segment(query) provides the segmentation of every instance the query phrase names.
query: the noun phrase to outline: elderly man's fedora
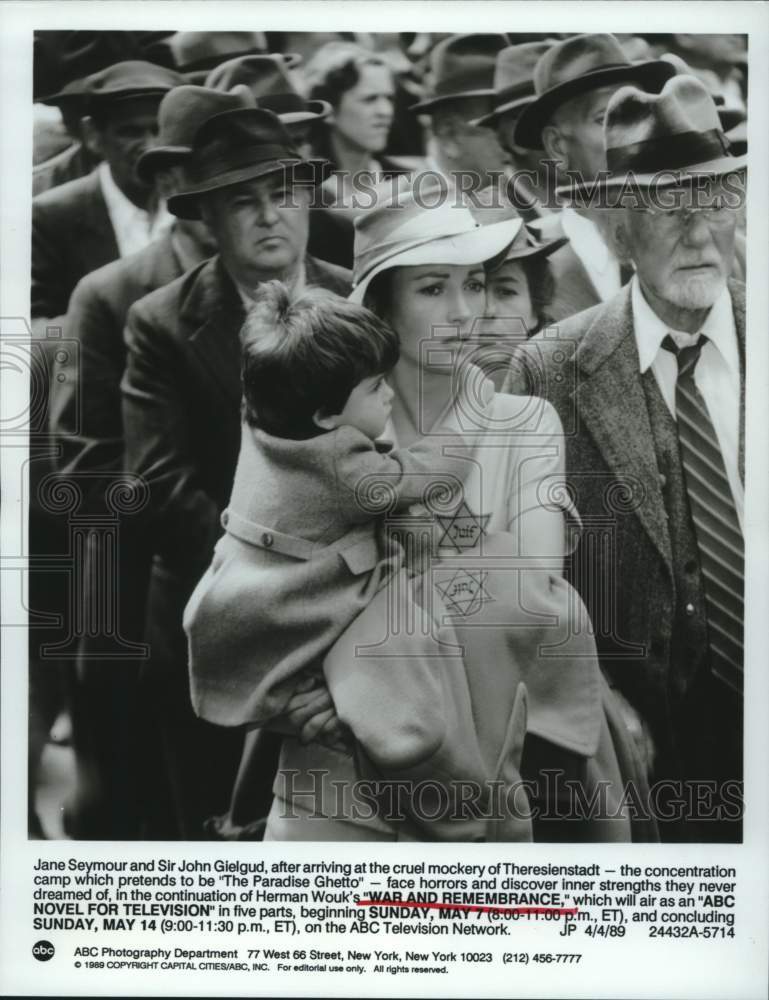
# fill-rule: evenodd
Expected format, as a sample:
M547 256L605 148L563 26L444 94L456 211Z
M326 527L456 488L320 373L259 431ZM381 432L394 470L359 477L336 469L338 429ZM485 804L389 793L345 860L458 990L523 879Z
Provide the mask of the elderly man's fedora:
M151 180L155 171L180 163L190 154L194 137L205 121L221 113L257 106L254 99L247 87L237 86L227 93L210 88L186 84L175 88L165 95L159 107L158 118L159 131L156 144L140 156L136 167L137 173L145 182Z
M554 112L567 100L590 91L614 84L633 83L649 92L657 93L676 70L668 63L658 60L634 63L629 60L617 39L612 34L587 34L568 38L553 46L540 58L534 70L534 87L537 99L524 109L517 123L514 136L516 145L534 149L542 148L542 129L550 120Z
M535 66L541 57L555 42L544 41L519 44L502 49L497 56L494 78L494 107L489 113L470 122L471 125L495 127L501 116L523 108L535 99L533 75Z
M612 97L607 108L604 126L604 140L609 177L598 177L597 187L618 188L631 182L641 186L670 186L692 177L703 175L716 177L742 170L747 164L747 156L733 156L722 128L714 101L703 83L693 76L676 75L666 83L660 94L650 94L631 86L620 88ZM594 186L581 183L556 189L559 194L592 190Z
M58 94L48 97L45 103L62 105L74 100L82 105L83 113L88 113L96 108L129 98L156 96L160 98L169 91L185 82L182 76L170 69L151 63L139 60L130 60L112 64L80 81L73 81Z
M299 61L299 57L272 54L240 57L226 61L212 70L206 79L206 86L224 91L230 90L237 85L244 85L249 89L259 106L267 109L278 115L282 122L287 125L319 120L327 117L331 110L331 104L320 100L307 100L297 91L287 71Z
M429 264L460 265L482 264L505 253L515 238L522 223L520 219L508 218L483 227L473 216L467 204L460 200L457 192L440 184L438 179L413 186L404 176L394 192L390 184L379 187L377 203L355 218L353 289L349 297L353 301L362 303L369 284L378 274L395 267Z
M430 113L439 106L461 98L474 97L492 97L494 92L494 74L497 54L509 44L505 34L463 34L452 36L438 43L431 53L429 75L429 93L427 97L411 107L412 111Z
M199 201L200 195L249 180L253 180L283 171L295 181L316 183L321 179L317 161L303 160L294 148L292 139L280 119L269 110L254 107L222 112L204 122L194 136L191 151L185 160L186 185L168 199L167 207L177 218L200 219Z

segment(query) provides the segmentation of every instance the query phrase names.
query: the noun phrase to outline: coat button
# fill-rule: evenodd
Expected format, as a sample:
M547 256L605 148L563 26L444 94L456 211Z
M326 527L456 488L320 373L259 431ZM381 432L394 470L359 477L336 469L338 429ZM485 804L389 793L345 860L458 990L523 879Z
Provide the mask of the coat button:
M695 606L690 602L685 606L685 611L688 616L693 616L695 612Z
M265 548L269 548L273 546L274 540L273 535L268 532L264 532L261 537L262 544Z

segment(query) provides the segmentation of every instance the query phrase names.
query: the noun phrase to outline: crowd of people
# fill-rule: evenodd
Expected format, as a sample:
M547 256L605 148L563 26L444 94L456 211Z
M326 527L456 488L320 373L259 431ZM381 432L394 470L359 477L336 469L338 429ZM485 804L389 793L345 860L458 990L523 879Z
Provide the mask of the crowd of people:
M584 35L41 31L36 33L31 313L51 436L32 441L30 471L30 835L44 836L35 801L42 751L55 720L66 719L75 763L74 792L63 806L65 835L78 839L740 841L742 827L745 297L746 45L742 35ZM69 572L50 572L51 556L68 559Z

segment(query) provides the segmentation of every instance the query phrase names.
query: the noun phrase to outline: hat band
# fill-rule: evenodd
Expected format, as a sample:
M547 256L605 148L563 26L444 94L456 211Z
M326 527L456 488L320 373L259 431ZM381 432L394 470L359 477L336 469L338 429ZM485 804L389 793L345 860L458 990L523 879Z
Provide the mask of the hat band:
M298 95L287 93L285 94L267 94L257 99L257 105L266 108L276 114L303 112L308 110L306 101Z
M435 99L453 96L460 96L465 92L486 91L493 92L493 85L489 78L491 70L478 72L458 73L454 75L445 77L435 83L430 99Z
M516 99L530 96L534 96L535 92L534 88L533 81L530 80L510 85L496 92L495 97L495 104L500 105Z
M700 132L690 131L646 140L620 147L607 149L607 167L611 173L617 174L630 172L645 173L675 170L730 155L729 142L721 130L716 128Z
M188 174L193 185L209 181L223 173L271 161L285 161L287 166L302 162L295 150L282 145L248 144L229 148L225 151L218 147L208 155L194 154L188 164Z

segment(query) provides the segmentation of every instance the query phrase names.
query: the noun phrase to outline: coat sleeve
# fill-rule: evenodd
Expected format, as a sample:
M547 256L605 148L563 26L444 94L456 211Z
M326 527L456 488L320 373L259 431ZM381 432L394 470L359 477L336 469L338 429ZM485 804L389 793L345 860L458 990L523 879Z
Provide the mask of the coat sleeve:
M122 387L127 469L143 478L150 492L148 517L157 551L173 560L175 565L202 573L210 560L210 554L219 532L219 514L216 502L205 492L196 469L180 384L181 359L172 334L141 300L129 310L125 335L128 352Z
M50 206L34 198L32 206L31 299L31 319L46 318L62 318L67 311L69 297L72 290L69 280L70 269L65 258L67 243L64 220L56 218Z
M53 383L50 417L50 427L61 449L58 465L61 472L71 475L96 472L117 475L123 470L124 446L122 423L120 384L125 362L122 325L98 290L87 277L78 284L72 297L65 323L65 335L78 343L78 353L75 363L63 382ZM88 503L89 509L101 509L96 497L91 497ZM94 480L94 489L103 490L106 479Z
M366 436L352 428L343 428L339 438L339 448L336 458L336 474L340 501L352 524L365 522L375 516L403 509L438 497L442 505L450 506L461 499L462 487L470 465L465 459L445 456L444 446L456 441L456 437L424 438L409 448L381 452Z

